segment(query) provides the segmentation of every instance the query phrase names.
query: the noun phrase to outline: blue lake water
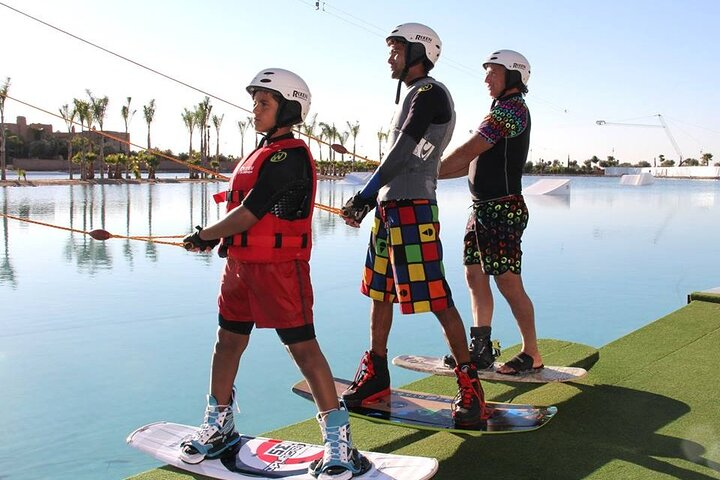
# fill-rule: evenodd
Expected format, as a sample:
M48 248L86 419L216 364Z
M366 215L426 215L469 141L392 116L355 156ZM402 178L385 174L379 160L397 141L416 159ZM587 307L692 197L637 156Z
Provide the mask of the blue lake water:
M113 238L102 243L84 235L1 217L2 249L0 260L0 463L2 479L121 479L159 464L125 445L125 436L139 425L160 420L197 425L202 419L216 325L216 294L223 261L216 256L191 254L178 247ZM527 196L531 220L524 238L523 278L535 305L539 336L579 342L599 347L684 305L688 292L720 286L720 181L660 180L646 187L622 186L617 178L572 178L569 197ZM224 184L178 184L79 186L7 187L0 189L2 213L85 231L102 228L119 235L179 235L222 214L209 198ZM314 252L311 264L315 290L316 331L336 376L352 377L367 343L369 301L357 291L370 225L369 220L358 230L347 227L337 216L318 210L314 218ZM256 434L314 416L314 406L290 393L290 386L301 376L272 330L255 330L237 378L240 431ZM469 301L460 260L461 243L469 202L465 180L440 182L439 199L446 270L459 310L470 326ZM404 353L443 354L446 350L440 327L431 315L397 316L390 339L390 356ZM502 299L497 299L493 334L506 346L519 343L516 325ZM358 187L324 180L319 187L318 202L339 207ZM390 367L395 386L420 378L420 374ZM525 186L539 179L526 177Z

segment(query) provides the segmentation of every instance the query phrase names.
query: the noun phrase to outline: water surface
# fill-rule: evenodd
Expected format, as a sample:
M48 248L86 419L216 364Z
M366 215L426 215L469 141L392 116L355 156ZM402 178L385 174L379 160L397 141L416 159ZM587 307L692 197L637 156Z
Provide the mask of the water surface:
M0 384L4 393L0 394L0 462L3 479L118 479L158 466L157 462L125 446L124 438L136 427L159 419L196 425L202 420L216 321L216 295L223 262L217 256L191 254L178 247L119 239L98 242L83 234L2 218L2 254L0 258ZM719 286L720 181L658 180L648 187L621 186L618 178L573 178L570 197L527 196L531 220L524 239L523 278L536 307L539 336L573 341L599 347L684 305L688 292ZM102 228L119 235L179 235L221 216L221 210L208 198L224 184L164 184L26 187L0 188L0 206L3 213L85 231ZM358 230L347 227L338 217L318 210L314 217L314 252L312 260L317 335L336 376L351 377L368 342L368 300L357 291L370 223ZM290 386L301 377L272 330L255 330L238 374L238 429L253 435L313 416L314 406L290 393ZM461 241L469 204L464 180L441 182L439 192L446 270L459 310L469 326L469 302L460 261ZM446 350L441 330L432 315L397 316L390 340L390 353L443 354ZM507 306L497 296L494 334L505 346L517 343L520 338ZM359 187L326 181L320 183L318 202L339 207ZM423 375L390 367L394 385L402 385ZM527 177L526 186L539 178Z

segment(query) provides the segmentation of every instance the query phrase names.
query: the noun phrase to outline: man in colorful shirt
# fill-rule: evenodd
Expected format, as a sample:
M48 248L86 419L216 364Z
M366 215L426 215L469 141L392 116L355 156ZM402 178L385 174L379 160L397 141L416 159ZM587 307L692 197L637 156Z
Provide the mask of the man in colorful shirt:
M490 277L494 278L499 290L509 304L522 336L522 351L498 369L498 373L514 375L532 372L543 368L542 358L538 349L533 305L524 288L521 275L521 238L528 221L528 211L522 195L521 179L529 148L531 123L529 111L524 99L530 74L530 65L524 56L512 50L499 50L491 54L483 65L486 70L485 82L494 101L491 110L472 137L441 161L440 178L454 178L467 175L473 202L473 211L467 224L464 242L464 260L467 282L470 290L474 324L471 329L470 355L478 369L492 368L497 352L490 339L494 303L490 285ZM453 359L446 356L446 363L452 367Z

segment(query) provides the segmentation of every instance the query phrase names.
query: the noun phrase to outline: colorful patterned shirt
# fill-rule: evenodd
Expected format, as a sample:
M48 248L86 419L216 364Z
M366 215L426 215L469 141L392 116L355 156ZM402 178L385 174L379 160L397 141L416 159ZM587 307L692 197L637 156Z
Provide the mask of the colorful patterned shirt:
M531 123L530 114L522 94L517 93L497 100L489 113L475 132L494 146L470 163L468 175L470 189L474 200L483 201L502 197L513 194L521 194L521 182L522 172L528 155Z

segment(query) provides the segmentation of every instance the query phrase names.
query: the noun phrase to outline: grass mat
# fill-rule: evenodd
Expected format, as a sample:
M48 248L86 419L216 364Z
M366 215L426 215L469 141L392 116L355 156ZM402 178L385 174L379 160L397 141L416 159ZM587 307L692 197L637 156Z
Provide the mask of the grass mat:
M441 462L436 479L490 478L495 479L681 479L694 480L720 479L720 371L713 363L720 354L720 303L693 300L686 306L596 351L590 347L556 340L542 340L541 346L546 364L572 364L590 369L588 376L576 383L546 384L483 383L488 400L559 406L557 417L546 427L531 433L478 437L443 432L437 433L372 423L352 418L354 441L362 449L411 455L433 456ZM314 419L271 432L267 436L319 443L320 435ZM432 376L403 387L414 390L452 395L456 388L453 378ZM164 467L131 478L135 480L172 480L202 478ZM516 347L503 352L503 358L509 358L518 351Z

